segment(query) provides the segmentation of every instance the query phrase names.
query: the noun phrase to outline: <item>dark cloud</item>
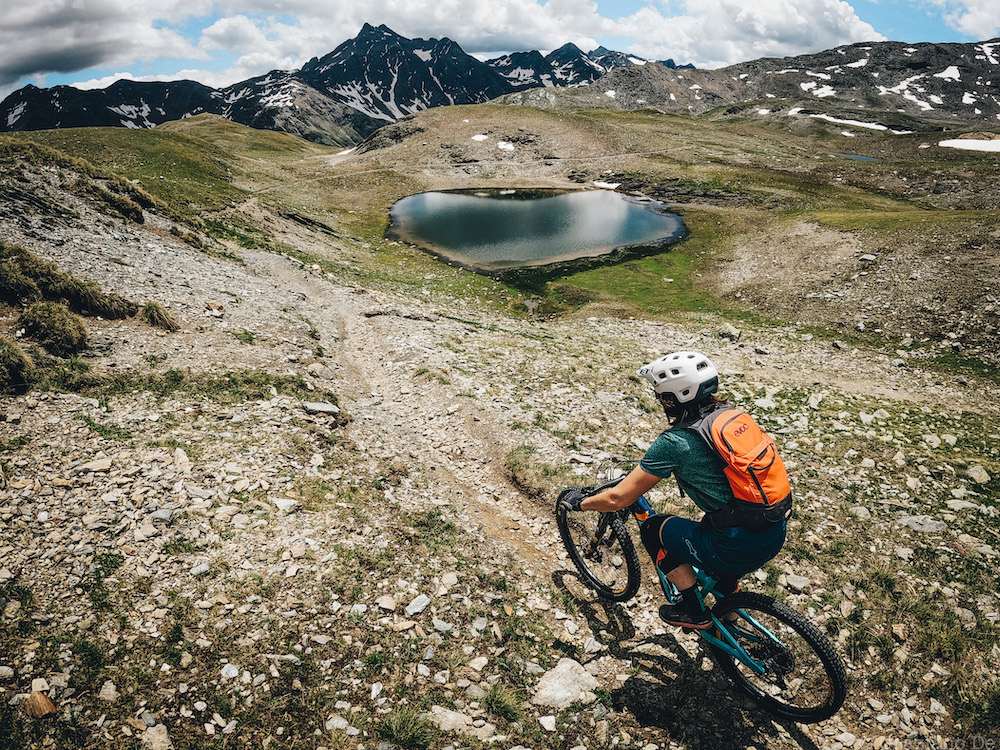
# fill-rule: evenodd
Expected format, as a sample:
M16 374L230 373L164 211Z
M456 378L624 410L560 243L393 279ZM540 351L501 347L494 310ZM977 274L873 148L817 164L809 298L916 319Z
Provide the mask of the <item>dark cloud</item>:
M0 86L6 86L14 83L23 77L53 73L70 73L99 65L116 54L120 46L113 42L96 40L89 43L79 43L59 48L36 48L32 51L14 56L5 54L0 60Z

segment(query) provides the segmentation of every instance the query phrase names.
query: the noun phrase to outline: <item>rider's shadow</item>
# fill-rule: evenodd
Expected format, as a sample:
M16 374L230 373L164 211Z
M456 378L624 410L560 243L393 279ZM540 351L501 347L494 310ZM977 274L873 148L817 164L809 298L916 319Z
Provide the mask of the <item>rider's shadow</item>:
M715 664L707 648L701 644L689 654L684 642L697 636L677 632L643 636L637 631L629 613L620 604L599 599L581 583L575 571L554 571L552 579L556 589L573 598L577 611L609 654L635 671L618 687L611 690L614 710L630 712L641 726L654 726L666 731L672 740L686 745L737 750L753 745L759 749L787 747L789 740L805 750L818 750L818 745L793 722L780 721L743 698ZM775 737L779 725L787 737Z

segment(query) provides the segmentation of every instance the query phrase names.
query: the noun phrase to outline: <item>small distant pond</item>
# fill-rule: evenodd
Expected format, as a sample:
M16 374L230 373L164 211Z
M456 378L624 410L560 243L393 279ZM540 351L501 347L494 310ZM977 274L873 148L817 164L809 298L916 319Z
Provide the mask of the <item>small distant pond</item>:
M878 161L878 158L852 154L842 153L838 153L834 152L830 155L837 156L847 158L853 160L864 162L869 162Z
M389 234L454 263L481 273L494 274L505 270L538 266L603 255L626 248L658 246L679 240L684 234L684 226L679 216L668 212L661 202L637 199L607 190L569 192L546 190L478 190L422 193L404 198L392 207Z

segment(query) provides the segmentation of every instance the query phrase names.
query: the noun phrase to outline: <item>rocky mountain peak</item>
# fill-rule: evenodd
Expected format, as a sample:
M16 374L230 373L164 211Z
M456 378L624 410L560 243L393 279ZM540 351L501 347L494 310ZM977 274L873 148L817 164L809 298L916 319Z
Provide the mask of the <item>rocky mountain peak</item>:
M580 88L610 74L607 85L591 96L591 105L627 108L654 106L673 112L698 114L723 105L734 105L736 113L751 102L774 99L790 103L786 106L904 114L956 123L995 122L1000 110L995 83L1000 56L1000 39L974 44L861 43L791 58L754 60L714 71L693 70L669 60L649 66L645 60L600 46L586 54L575 43L567 43L545 56L537 51L516 52L484 62L469 55L452 39L407 39L387 27L365 24L357 35L322 57L313 58L298 71L273 71L217 91L192 81L160 82L119 81L105 89L83 91L67 86L43 89L27 85L0 102L0 132L86 126L148 127L202 113L218 114L253 127L290 132L315 141L337 145L352 145L386 124L428 107L476 103L534 88ZM559 107L558 100L526 98L520 102ZM587 100L576 96L573 107Z

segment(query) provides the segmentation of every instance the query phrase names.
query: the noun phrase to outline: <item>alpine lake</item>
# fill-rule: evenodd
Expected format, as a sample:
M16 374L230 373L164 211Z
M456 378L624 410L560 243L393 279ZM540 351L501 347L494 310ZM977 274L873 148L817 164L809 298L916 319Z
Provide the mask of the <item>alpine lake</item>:
M663 203L603 189L574 191L539 189L482 189L419 193L400 200L390 209L389 237L412 244L449 263L482 274L514 280L542 272L623 260L639 255L659 251L683 238L687 232L680 217L667 211Z

